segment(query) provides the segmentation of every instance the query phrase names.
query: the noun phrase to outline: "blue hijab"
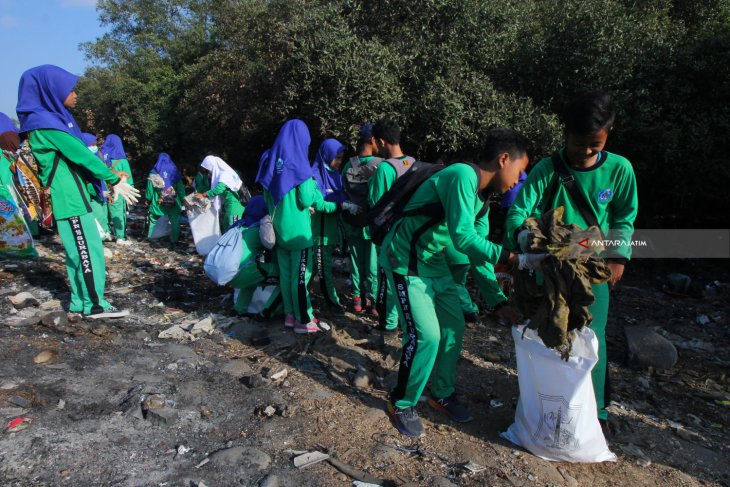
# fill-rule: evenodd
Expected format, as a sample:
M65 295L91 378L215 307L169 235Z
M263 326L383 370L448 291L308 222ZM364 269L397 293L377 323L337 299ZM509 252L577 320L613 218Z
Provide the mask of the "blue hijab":
M96 136L90 133L82 133L81 135L81 139L87 147L91 146L95 144L97 140Z
M242 218L233 226L242 226L249 227L259 222L264 216L268 214L268 207L263 196L257 195L251 198L245 209Z
M7 132L13 132L17 133L18 130L10 118L4 113L0 112L0 134Z
M123 147L121 138L115 134L109 134L106 138L100 150L107 166L111 167L113 161L127 158L126 154Z
M335 139L330 138L323 141L318 150L313 166L314 177L325 200L331 202L340 203L344 201L345 197L342 186L342 180L340 172L330 167L331 162L340 154L346 150L345 146Z
M16 110L20 123L20 132L26 132L38 129L54 129L63 131L79 138L81 137L81 132L73 116L63 104L67 97L73 90L79 78L71 73L59 67L51 65L42 65L28 70L23 73L20 80L18 92L18 102Z
M513 205L514 201L522 186L527 177L526 173L523 170L520 174L518 182L514 187L502 195L500 206L501 209L509 209Z
M308 148L311 141L308 128L304 122L294 118L283 125L273 145L260 161L259 171L256 180L272 195L275 205L292 189L313 176L312 169L308 159Z
M168 154L163 152L159 154L158 159L151 171L159 175L164 180L165 184L163 190L173 186L183 179L179 170Z

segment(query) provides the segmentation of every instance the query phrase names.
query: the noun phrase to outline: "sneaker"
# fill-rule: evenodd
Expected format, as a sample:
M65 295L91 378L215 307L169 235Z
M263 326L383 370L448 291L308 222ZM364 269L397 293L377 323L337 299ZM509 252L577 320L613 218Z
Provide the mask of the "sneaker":
M428 403L434 408L447 414L451 420L460 423L466 423L472 421L473 418L466 406L460 403L456 397L456 394L452 394L451 396L439 399L433 398L428 398Z
M295 324L295 319L294 315L290 314L287 314L285 318L284 325L285 327L290 328L294 328Z
M314 320L307 323L303 324L298 321L294 321L294 332L298 334L304 334L315 333L321 331L316 322Z
M319 330L329 331L331 328L329 324L321 321L315 317L312 321L321 329Z
M114 318L119 318L128 316L130 314L128 310L120 310L113 306L111 306L105 310L101 312L96 313L92 313L84 315L85 318L93 319Z
M386 410L389 416L400 433L413 437L419 437L424 435L425 430L416 411L415 407L401 408L396 408L392 402L388 399L386 406Z
M361 312L362 310L362 301L361 299L358 295L357 297L353 297L353 311L356 312Z
M128 246L133 244L128 240L117 239L116 241L116 245Z

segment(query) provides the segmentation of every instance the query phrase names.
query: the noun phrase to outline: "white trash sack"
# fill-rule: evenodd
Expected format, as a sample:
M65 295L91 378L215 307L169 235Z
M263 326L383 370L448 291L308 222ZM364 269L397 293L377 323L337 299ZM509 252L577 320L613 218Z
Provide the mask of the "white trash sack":
M598 360L598 341L593 331L587 327L573 333L572 347L568 362L562 360L558 352L545 346L535 330L527 329L523 335L524 326L512 327L512 333L515 344L520 395L513 424L500 436L546 460L582 463L593 463L616 460L616 456L610 451L603 435L596 413L597 409L590 372Z
M171 234L171 223L167 215L163 215L158 218L154 225L152 232L149 237L149 239L154 240L166 237Z
M192 236L196 247L196 251L202 256L206 256L213 248L221 235L217 212L212 205L208 205L208 207L204 209L199 206L187 206L187 213Z

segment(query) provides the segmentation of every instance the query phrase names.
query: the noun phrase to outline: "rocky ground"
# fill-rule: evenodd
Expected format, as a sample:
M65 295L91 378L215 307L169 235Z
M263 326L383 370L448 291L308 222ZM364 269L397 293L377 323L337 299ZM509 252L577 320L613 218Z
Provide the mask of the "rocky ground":
M138 239L131 248L108 244L108 300L133 312L129 318L99 322L69 321L60 308L69 300L61 245L49 238L39 245L42 256L38 262L0 262L0 420L0 479L3 485L246 486L343 486L358 481L388 485L499 486L730 485L728 458L730 383L727 375L730 358L730 270L725 262L635 262L629 267L623 284L613 293L607 342L614 390L611 412L616 434L610 445L619 461L594 465L558 464L543 461L498 436L512 423L518 391L511 331L484 315L481 324L466 332L458 387L469 403L476 420L457 426L424 405L420 407L428 435L416 442L398 435L383 411L384 397L396 378L398 338L389 337L383 354L371 319L363 315L329 316L325 309L319 314L334 324L330 333L297 337L279 323L259 324L231 315L231 291L211 284L202 271L202 260L187 245L155 246ZM682 295L663 291L669 273L680 272L692 277L692 288ZM339 260L339 284L345 297L347 272L344 260ZM666 361L676 349L679 360L670 370L661 370ZM141 235L141 217L131 220L133 238ZM469 461L484 468L474 473L463 466ZM32 295L24 303L21 291Z

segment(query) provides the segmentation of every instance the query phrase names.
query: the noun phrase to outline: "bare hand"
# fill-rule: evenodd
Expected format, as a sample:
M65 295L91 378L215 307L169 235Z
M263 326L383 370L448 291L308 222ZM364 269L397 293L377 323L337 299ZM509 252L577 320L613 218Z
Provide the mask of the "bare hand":
M206 198L205 194L201 193L195 193L195 198L198 199L204 199Z
M510 305L505 305L498 309L495 313L500 320L505 322L508 325L512 326L516 325L521 317L520 313L514 306Z
M611 277L608 285L612 288L620 281L623 275L625 266L623 263L609 262L608 266L611 271Z

